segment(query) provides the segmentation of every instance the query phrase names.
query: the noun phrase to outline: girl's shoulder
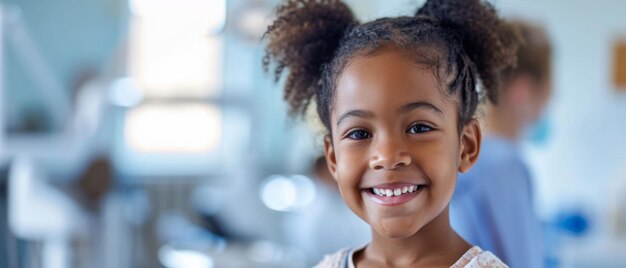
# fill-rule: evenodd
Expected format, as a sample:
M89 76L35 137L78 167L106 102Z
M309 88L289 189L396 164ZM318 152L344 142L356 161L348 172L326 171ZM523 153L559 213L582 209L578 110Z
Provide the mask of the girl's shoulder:
M497 257L488 251L483 251L479 246L475 246L470 249L453 265L449 268L510 268L505 264ZM346 248L325 256L314 268L345 268L350 266L350 256L354 249Z
M507 268L509 267L505 264L497 257L488 251L483 251L479 246L474 246L465 253L451 268Z
M350 248L346 248L338 251L332 254L326 255L324 257L314 268L344 268L346 259L348 256L350 252Z

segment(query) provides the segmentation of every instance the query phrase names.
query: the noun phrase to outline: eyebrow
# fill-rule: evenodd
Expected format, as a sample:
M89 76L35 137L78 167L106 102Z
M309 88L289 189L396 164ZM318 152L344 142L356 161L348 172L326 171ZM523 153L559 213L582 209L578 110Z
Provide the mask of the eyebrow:
M407 104L398 109L398 113L407 113L413 110L418 109L422 109L429 110L435 113L438 117L443 117L443 112L438 108L432 104L427 102L419 101L420 102L415 102ZM351 117L370 118L375 117L373 113L369 111L363 110L350 110L340 116L336 123L337 128L342 122Z
M424 109L432 111L440 117L443 117L443 112L438 108L434 105L428 102L420 101L416 102L415 102L407 104L398 109L398 113L407 113L413 110L418 109Z
M351 110L341 115L338 120L336 125L337 127L346 119L350 117L370 118L373 118L374 116L375 115L371 112L363 110Z

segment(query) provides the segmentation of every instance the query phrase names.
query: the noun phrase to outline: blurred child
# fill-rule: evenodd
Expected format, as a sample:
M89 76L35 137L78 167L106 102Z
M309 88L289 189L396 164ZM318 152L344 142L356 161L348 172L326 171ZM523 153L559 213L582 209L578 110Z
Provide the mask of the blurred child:
M491 100L496 100L500 71L513 63L518 37L509 25L500 20L491 6L479 0L430 0L413 16L380 19L361 24L355 18L349 7L339 0L289 0L279 7L276 21L269 28L266 36L269 40L264 61L266 68L274 61L277 78L286 68L290 71L285 82L285 97L293 113L302 113L314 97L319 117L329 133L325 136L325 154L330 172L338 184L341 195L350 209L371 226L372 240L368 245L345 249L324 258L318 267L507 267L492 254L468 243L454 232L449 223L448 206L454 191L458 172L467 172L479 156L482 130L474 116L480 98L476 84L481 81L485 92Z

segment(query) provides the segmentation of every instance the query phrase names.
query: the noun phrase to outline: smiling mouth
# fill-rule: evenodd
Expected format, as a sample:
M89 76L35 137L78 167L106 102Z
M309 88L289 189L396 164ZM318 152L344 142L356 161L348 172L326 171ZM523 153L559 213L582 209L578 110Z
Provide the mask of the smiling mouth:
M384 206L395 206L400 205L407 202L417 196L418 196L427 185L423 184L398 184L394 185L387 185L363 189L363 191L369 199L378 204Z
M417 184L415 185L406 186L395 188L396 189L384 188L369 188L370 193L380 196L385 196L390 197L395 196L399 196L412 193L417 191L421 189L425 185L421 185Z

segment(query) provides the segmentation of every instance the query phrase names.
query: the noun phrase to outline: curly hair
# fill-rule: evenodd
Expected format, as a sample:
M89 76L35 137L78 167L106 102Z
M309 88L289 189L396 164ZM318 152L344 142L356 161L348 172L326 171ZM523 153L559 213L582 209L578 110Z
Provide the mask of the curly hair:
M429 0L412 16L384 18L361 24L357 20L348 6L339 0L288 0L278 7L277 18L264 35L268 42L262 64L267 72L273 66L275 80L279 80L287 67L289 71L284 88L284 97L289 105L291 115L303 114L314 97L318 114L326 129L330 132L330 117L337 80L347 63L356 56L367 56L390 46L412 53L419 62L431 67L448 95L455 97L458 104L459 128L473 118L478 105L485 95L491 102L496 102L502 71L515 63L515 55L520 38L515 28L499 18L494 8L488 3L478 0ZM478 90L478 84L482 84L482 90Z
M506 68L503 72L503 83L505 84L510 82L519 76L526 75L533 79L539 83L547 83L551 79L552 55L552 51L551 42L545 30L539 25L534 24L530 22L519 20L514 20L509 22L519 31L522 40L517 51L517 65Z

